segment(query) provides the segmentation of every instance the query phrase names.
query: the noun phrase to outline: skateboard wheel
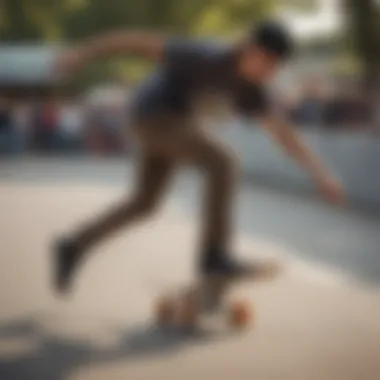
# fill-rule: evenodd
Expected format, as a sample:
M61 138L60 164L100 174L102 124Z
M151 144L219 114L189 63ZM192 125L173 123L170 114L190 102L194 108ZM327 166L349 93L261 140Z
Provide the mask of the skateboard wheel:
M253 319L253 314L249 302L245 301L234 301L229 307L229 323L235 328L241 329L246 327L252 323Z
M167 297L168 298L163 298L159 300L158 301L155 308L155 314L156 320L159 325L165 325L170 324L173 322L175 314L175 306L174 301Z
M178 314L178 323L180 327L187 328L191 328L196 325L199 314L199 306L195 296L190 293L184 296L180 303Z

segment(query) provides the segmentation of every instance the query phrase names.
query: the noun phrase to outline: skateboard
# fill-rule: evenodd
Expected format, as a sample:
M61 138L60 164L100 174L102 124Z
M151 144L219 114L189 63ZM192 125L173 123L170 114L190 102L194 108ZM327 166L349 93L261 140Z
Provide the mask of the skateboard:
M236 278L221 276L215 276L201 277L189 285L178 287L174 292L168 292L160 297L155 304L154 314L156 323L162 327L174 327L186 329L193 329L202 326L202 321L209 318L222 317L224 323L235 329L244 329L250 326L254 321L254 312L253 307L249 301L236 295L238 289L246 288L248 284L266 281L271 281L277 278L283 269L283 265L276 261L267 261L253 266L252 271L242 278Z

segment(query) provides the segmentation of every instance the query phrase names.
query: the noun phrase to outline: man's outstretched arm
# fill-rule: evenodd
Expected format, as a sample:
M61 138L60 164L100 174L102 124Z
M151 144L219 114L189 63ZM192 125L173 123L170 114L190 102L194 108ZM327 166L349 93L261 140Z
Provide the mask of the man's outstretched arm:
M136 55L153 60L161 60L164 54L165 38L155 34L140 32L122 31L104 34L88 40L74 48L64 52L59 56L57 64L59 70L68 73L82 69L89 62L101 59L106 59L112 56L119 55Z
M285 152L299 163L312 177L325 198L331 202L336 203L342 203L344 200L344 192L339 182L330 171L316 155L309 149L295 129L292 128L279 118L275 116L268 116L263 119L263 126L276 142Z

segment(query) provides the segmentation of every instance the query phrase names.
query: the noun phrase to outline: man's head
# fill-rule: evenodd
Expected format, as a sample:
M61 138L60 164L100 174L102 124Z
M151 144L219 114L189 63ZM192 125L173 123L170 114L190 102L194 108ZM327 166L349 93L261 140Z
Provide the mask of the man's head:
M238 59L238 69L241 76L247 80L252 82L265 81L271 78L277 70L280 64L287 60L292 55L294 48L292 38L286 29L282 25L275 22L265 22L252 29L247 40L242 47Z

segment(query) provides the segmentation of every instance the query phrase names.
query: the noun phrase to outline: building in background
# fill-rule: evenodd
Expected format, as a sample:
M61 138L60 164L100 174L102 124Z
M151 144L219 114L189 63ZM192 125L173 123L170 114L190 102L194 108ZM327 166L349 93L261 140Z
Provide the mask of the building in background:
M58 51L57 47L49 45L48 46L38 45L0 45L0 93L4 96L15 98L24 97L38 97L51 93L57 80L54 74L54 60Z

